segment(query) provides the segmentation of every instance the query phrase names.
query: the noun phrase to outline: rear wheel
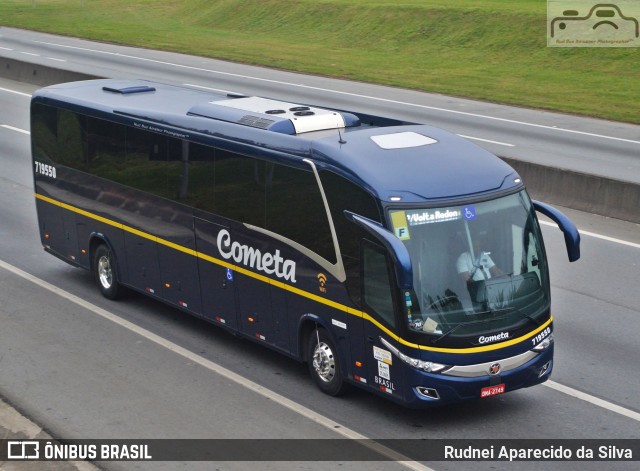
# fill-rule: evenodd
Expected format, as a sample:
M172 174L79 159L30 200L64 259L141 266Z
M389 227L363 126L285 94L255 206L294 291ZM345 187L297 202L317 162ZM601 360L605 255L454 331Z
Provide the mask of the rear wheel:
M100 245L95 249L93 261L93 270L96 281L103 296L109 299L116 299L122 294L122 289L119 285L115 261L111 252L106 245Z
M310 334L308 346L308 364L310 373L314 381L321 390L327 394L334 396L338 396L344 394L348 389L348 385L344 382L339 363L336 349L333 343L324 329L317 329Z

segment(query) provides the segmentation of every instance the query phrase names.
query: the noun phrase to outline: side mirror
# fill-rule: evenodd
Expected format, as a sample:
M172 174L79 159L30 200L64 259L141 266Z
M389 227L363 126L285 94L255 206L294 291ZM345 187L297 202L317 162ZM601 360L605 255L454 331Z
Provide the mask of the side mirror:
M345 210L344 213L349 220L362 228L384 246L392 258L398 286L401 289L413 289L413 277L412 266L409 252L400 239L397 238L392 232L385 228L380 224L367 218Z
M532 201L533 205L536 211L540 212L554 221L563 233L567 250L569 261L572 262L577 261L580 257L580 235L578 230L574 223L565 215L563 213L549 205L538 201Z

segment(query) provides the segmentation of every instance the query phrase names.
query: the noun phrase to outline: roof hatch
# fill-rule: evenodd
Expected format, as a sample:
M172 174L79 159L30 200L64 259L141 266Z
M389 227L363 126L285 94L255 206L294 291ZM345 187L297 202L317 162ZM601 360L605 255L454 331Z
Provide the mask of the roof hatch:
M102 88L104 91L126 95L131 94L148 92L152 92L156 90L154 87L143 85L139 86L130 86L118 88L105 86Z
M200 116L264 129L287 134L297 134L316 131L356 126L360 126L360 120L353 114L273 100L259 97L244 97L210 102L194 106L189 110L188 115Z
M414 132L397 132L399 133L382 134L371 136L370 139L376 143L381 149L396 149L416 147L437 143L438 141L422 134Z

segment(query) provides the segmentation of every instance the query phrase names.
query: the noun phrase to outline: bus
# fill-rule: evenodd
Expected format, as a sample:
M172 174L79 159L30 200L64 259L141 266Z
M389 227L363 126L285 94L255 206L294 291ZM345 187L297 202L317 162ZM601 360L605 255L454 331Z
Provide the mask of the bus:
M102 79L55 85L35 91L31 103L31 127L35 196L39 229L44 250L72 265L91 271L103 296L115 300L126 290L138 291L307 364L311 377L323 392L336 396L355 386L409 407L418 408L489 397L541 383L552 374L554 348L548 264L536 211L550 217L563 232L570 261L579 259L579 233L570 220L552 206L531 200L519 175L507 163L463 138L433 127L369 114L139 80Z

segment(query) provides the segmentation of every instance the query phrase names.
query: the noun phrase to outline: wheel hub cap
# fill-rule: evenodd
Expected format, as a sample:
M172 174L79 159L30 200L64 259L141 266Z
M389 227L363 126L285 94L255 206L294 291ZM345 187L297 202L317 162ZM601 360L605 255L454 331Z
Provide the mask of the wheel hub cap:
M329 346L324 343L319 343L315 349L313 357L313 366L320 379L326 382L330 382L335 376L335 363L334 356Z
M111 287L113 281L112 277L112 273L108 257L102 256L98 262L98 273L100 282L103 287L107 289Z

